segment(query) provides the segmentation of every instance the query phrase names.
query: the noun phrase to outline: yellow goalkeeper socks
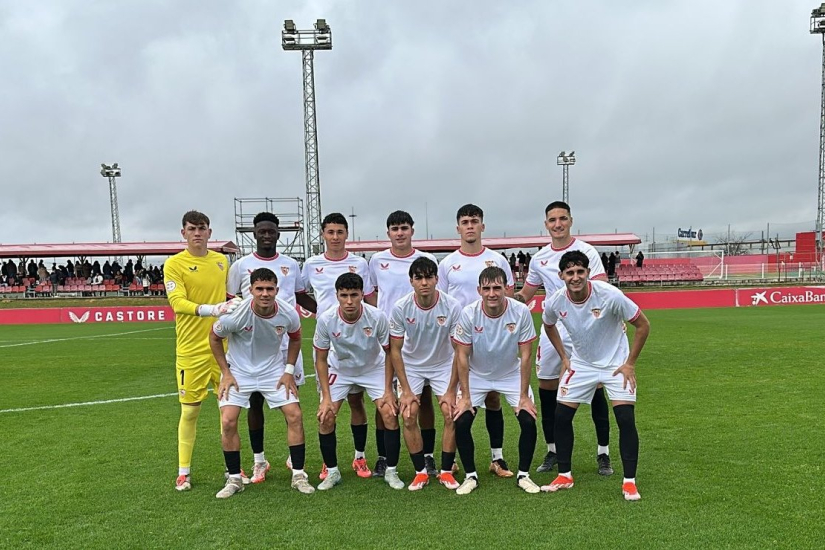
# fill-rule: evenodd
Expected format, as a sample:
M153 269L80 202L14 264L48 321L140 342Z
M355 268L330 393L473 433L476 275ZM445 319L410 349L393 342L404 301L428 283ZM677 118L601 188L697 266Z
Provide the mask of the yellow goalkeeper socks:
M189 474L194 444L196 436L197 420L200 413L201 406L181 405L181 414L178 429L179 475Z

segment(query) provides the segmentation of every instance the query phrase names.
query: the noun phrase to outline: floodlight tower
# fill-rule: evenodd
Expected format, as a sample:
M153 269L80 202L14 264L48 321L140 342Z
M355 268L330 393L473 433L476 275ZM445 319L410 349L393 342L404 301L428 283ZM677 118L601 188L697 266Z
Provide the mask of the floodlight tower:
M331 29L324 19L317 19L313 30L298 30L292 20L285 20L282 35L282 48L287 51L298 50L302 52L303 64L304 135L305 143L306 212L307 250L306 257L323 252L324 243L321 237L321 207L319 173L314 73L314 50L332 50L332 34Z
M820 131L818 190L816 228L816 258L819 269L822 269L823 251L823 223L825 216L825 2L821 6L812 10L810 22L810 34L821 34L823 43L822 77Z
M569 204L569 166L574 165L576 161L575 155L575 151L572 151L568 154L563 151L557 156L557 165L561 165L563 168L563 188L562 199L564 202Z
M116 162L110 166L105 164L101 164L101 169L100 174L108 179L110 196L110 201L112 228L112 243L121 243L121 235L116 184L116 178L121 177L121 170Z

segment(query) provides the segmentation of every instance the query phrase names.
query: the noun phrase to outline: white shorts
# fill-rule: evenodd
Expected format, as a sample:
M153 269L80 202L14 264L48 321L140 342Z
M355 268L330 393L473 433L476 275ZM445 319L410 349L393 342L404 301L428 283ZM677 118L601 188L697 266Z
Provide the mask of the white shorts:
M260 377L252 377L233 373L240 389L239 391L232 387L230 388L226 399L219 401L219 406L233 405L248 409L250 405L250 396L257 391L263 396L271 409L279 408L291 403L299 403L298 396L290 395L287 399L287 390L284 386L276 390L277 385L283 372L282 370L274 375L270 373Z
M334 403L346 399L348 394L366 391L370 399L374 401L383 397L385 389L385 371L383 365L370 371L351 373L339 371L330 366L329 369L329 385L331 398Z
M537 378L541 380L551 380L558 379L561 368L561 361L559 356L542 327L540 332L539 343L537 350L536 367ZM572 341L561 323L556 324L560 334L568 357L571 357L573 349Z
M300 386L305 384L306 380L304 374L304 369L302 351L299 351L298 358L295 365L294 377L295 379L296 385ZM287 350L285 347L282 351L284 364L288 363L287 362Z
M407 379L413 394L418 395L422 394L424 386L429 385L436 396L441 396L445 394L449 385L452 371L452 361L439 366L430 368L414 367L410 367L406 369Z
M518 406L520 400L521 376L519 370L506 377L492 380L479 377L470 370L469 377L469 388L472 406L485 408L485 400L489 392L497 392L505 396L509 405L514 409ZM533 402L534 400L532 389L528 387L528 395Z
M631 391L629 384L626 389L622 387L624 382L624 377L620 374L613 376L613 372L621 365L606 367L596 367L592 365L580 362L571 362L571 369L566 372L558 387L557 400L561 402L591 404L597 385L601 383L607 392L609 400L636 402L636 391Z

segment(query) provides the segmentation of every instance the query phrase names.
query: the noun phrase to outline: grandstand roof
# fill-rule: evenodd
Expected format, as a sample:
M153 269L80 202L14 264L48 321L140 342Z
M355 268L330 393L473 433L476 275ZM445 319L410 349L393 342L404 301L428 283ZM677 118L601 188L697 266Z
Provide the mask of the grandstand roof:
M496 250L542 247L550 243L550 236L526 236L524 237L499 237L483 238L484 247ZM641 239L633 233L615 233L613 234L601 234L575 235L576 238L595 246L618 246L636 244L641 244ZM414 248L425 251L434 252L452 252L460 247L460 239L413 240ZM390 247L390 242L386 240L374 241L349 241L346 246L347 250L353 252L366 252L384 250Z
M143 242L121 243L88 243L0 245L0 258L31 258L117 256L170 256L182 251L186 246L186 242ZM230 254L237 254L239 250L238 246L231 241L209 241L208 246L209 250Z

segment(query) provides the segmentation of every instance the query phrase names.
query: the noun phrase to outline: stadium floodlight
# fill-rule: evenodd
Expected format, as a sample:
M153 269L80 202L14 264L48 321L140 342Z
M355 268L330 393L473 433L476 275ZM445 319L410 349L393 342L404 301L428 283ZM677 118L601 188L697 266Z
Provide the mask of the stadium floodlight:
M299 30L292 20L285 20L282 35L282 48L287 51L302 51L303 65L304 132L305 148L306 210L306 245L305 258L324 251L324 243L321 237L321 208L316 113L314 74L314 50L332 50L332 31L325 19L317 19L312 30Z
M110 166L102 162L100 174L107 179L109 184L111 217L112 225L112 235L113 243L121 243L121 236L117 195L116 182L116 178L120 178L122 173L118 163L114 163ZM122 258L114 258L120 263Z
M561 151L557 158L557 165L562 166L563 172L563 185L562 200L569 204L569 166L574 165L576 161L575 155L575 151L571 151L568 155L565 151Z
M812 10L810 22L810 34L820 34L822 38L823 48L821 88L820 138L819 147L819 165L816 226L816 260L819 271L823 269L823 223L825 223L825 2L821 6Z

